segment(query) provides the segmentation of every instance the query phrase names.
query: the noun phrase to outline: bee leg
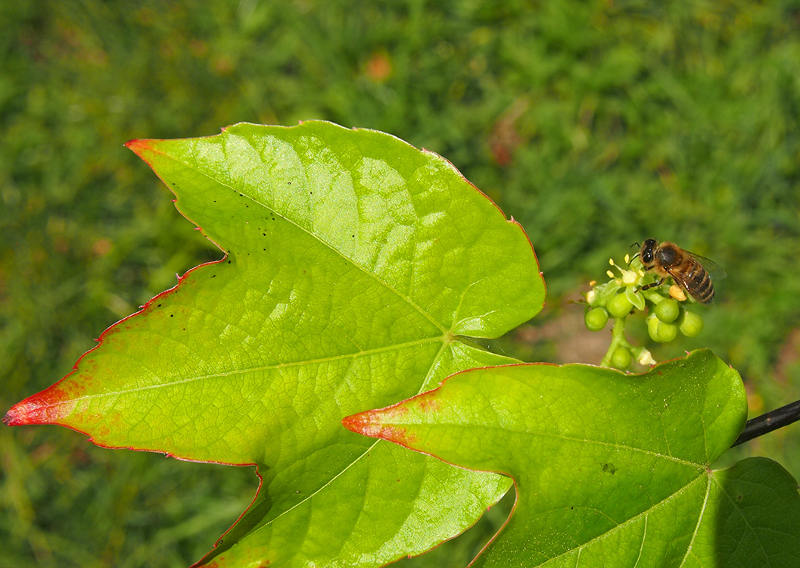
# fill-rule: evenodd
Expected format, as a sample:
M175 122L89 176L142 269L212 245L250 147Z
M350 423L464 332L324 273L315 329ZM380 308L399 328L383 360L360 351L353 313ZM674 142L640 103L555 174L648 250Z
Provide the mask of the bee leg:
M655 282L646 285L639 288L639 290L646 290L655 287L659 286L664 282L665 278L662 277L661 279Z

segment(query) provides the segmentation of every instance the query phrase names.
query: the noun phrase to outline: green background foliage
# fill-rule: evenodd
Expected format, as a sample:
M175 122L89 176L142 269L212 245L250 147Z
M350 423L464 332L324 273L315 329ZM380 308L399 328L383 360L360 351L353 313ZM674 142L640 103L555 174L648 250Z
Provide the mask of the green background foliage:
M747 381L752 414L794 400L800 396L800 284L795 271L800 233L800 10L792 1L667 3L635 2L370 2L355 6L350 2L89 2L4 2L0 7L0 212L0 402L4 409L64 375L104 328L175 283L175 274L221 255L173 210L169 195L122 142L134 137L165 138L215 134L221 126L243 121L289 125L310 117L386 131L443 155L527 228L549 286L546 313L493 346L503 353L531 360L599 361L591 343L598 337L582 330L582 308L573 304L588 279L602 277L608 256L620 257L642 238L669 239L717 261L728 273L712 306L704 310L706 329L698 338L653 350L659 360L705 344L737 368ZM249 469L177 462L154 454L102 450L64 428L0 428L0 541L7 543L0 565L83 566L182 566L200 557L251 499L256 480ZM795 427L746 445L729 456L770 455L800 476L800 438ZM503 518L499 507L471 534L405 566L458 565Z

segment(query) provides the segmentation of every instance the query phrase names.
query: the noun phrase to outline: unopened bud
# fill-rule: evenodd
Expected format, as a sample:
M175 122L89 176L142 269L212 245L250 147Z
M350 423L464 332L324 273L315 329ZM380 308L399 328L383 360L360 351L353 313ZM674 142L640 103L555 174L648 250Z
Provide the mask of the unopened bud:
M595 307L586 311L585 316L585 324L588 329L594 331L598 331L604 328L609 319L608 312L602 307Z
M703 325L703 319L696 313L684 310L679 322L679 329L686 337L693 337L697 335L702 331Z
M612 353L611 363L615 368L623 370L627 369L630 365L632 360L632 356L630 350L625 347L619 347Z
M625 293L618 293L609 299L606 306L609 313L616 318L621 318L628 315L633 307L633 304L630 302Z

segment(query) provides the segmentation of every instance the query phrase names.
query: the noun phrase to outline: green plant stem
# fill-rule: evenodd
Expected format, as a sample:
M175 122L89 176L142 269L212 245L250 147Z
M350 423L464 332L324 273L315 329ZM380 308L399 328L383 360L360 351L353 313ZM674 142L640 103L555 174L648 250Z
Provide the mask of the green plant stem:
M631 347L625 338L624 333L625 322L626 318L622 317L623 318L614 318L614 325L612 329L612 339L609 347L601 362L601 366L609 367L610 366L612 356L615 350L620 346Z
M657 304L666 298L660 294L650 290L642 292L643 297L648 301L655 305Z

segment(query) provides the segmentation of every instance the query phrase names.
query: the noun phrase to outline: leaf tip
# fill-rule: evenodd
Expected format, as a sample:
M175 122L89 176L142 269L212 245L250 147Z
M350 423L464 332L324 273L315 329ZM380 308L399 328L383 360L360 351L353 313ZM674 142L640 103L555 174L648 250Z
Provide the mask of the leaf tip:
M371 434L366 433L378 425L375 419L375 411L368 411L344 417L342 421L343 426L349 430L360 434L369 435Z
M342 419L342 424L349 430L370 437L378 438L397 443L406 446L410 446L414 441L414 436L409 433L405 428L397 425L390 425L386 423L401 407L379 410L372 410L348 416Z
M11 426L40 424L51 424L56 423L68 413L72 407L67 402L65 393L54 385L21 401L8 410L2 420L4 424Z
M143 154L147 151L152 151L152 146L153 140L149 139L133 139L128 141L123 145L126 147L138 155L138 156L143 157Z

